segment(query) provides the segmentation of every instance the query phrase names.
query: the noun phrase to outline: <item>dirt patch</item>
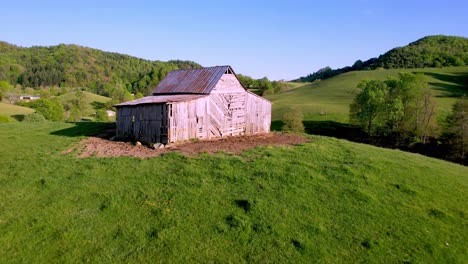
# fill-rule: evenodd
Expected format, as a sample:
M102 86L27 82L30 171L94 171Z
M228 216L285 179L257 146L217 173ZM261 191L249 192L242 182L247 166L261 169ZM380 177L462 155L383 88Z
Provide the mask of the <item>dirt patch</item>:
M238 154L245 150L254 148L258 146L268 146L295 145L309 142L310 138L294 134L273 133L250 136L243 136L229 137L212 140L203 140L192 142L173 144L161 149L153 149L143 145L137 145L127 142L112 141L108 139L112 136L111 130L93 137L89 137L83 140L74 147L63 152L63 154L68 154L75 151L79 157L84 158L93 156L96 157L108 157L131 156L145 158L158 156L165 153L177 151L185 155L191 155L203 152L214 153L220 151L231 153Z

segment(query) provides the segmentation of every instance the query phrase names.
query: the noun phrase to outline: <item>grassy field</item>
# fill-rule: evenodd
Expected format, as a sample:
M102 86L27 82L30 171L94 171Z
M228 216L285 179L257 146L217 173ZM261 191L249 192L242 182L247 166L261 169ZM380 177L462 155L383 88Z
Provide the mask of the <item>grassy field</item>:
M22 116L29 114L34 112L34 110L30 108L20 106L12 105L14 104L2 103L0 101L0 115L2 116L6 116L11 117L10 120L16 120L15 117Z
M280 94L270 95L266 97L273 102L273 120L279 120L287 109L292 107L301 109L304 114L305 120L321 121L328 120L347 123L348 121L349 106L355 96L357 90L356 86L361 80L370 79L376 79L383 80L390 76L397 77L398 73L403 72L424 73L430 86L434 91L436 97L438 113L443 116L447 114L450 110L457 97L468 92L468 67L451 67L447 68L404 69L396 69L388 70L382 69L370 71L358 71L342 74L329 79L315 82Z
M72 155L60 154L86 135L97 132L103 124L83 122L79 125L47 122L38 124L16 123L0 125L0 263L94 262L99 263L170 262L228 262L353 263L360 262L383 263L467 263L468 168L447 162L413 154L344 141L332 138L313 136L311 143L286 147L262 147L247 151L238 156L225 153L187 157L174 153L151 159L123 158L93 158L79 159Z
M105 103L106 103L111 100L111 98L102 96L92 93L87 92L83 92L84 94L84 109L82 109L83 115L85 117L91 117L96 111L97 110L104 107ZM59 97L62 102L62 103L66 103L76 99L75 92L71 92L60 96Z

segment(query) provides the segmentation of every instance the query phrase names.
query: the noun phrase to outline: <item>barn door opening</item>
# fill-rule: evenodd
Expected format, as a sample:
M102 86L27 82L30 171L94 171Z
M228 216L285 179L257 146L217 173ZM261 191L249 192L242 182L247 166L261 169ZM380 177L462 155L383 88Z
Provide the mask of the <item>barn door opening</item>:
M169 128L169 107L170 109L171 105L164 104L162 105L161 114L161 121L159 137L159 142L163 144L167 144L169 140L168 134Z

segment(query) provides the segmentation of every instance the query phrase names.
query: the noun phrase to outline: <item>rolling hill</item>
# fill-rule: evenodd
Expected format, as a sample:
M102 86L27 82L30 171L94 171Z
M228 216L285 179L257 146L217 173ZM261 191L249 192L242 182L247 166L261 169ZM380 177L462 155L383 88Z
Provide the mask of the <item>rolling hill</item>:
M464 263L468 257L466 247L468 236L466 231L468 168L455 164L418 155L325 137L311 136L312 142L296 146L274 147L260 147L235 155L227 153L204 154L188 157L173 152L157 158L141 159L129 157L111 158L78 158L73 154L62 154L86 135L98 132L103 124L89 122L73 124L45 122L36 124L20 123L0 125L0 183L0 262L110 262L117 263L166 261L171 262L283 262L306 263L315 262L338 263L375 262L406 263Z
M4 116L11 117L10 120L16 120L16 118L21 119L20 115L21 116L23 116L34 112L34 110L30 108L26 107L18 106L6 103L4 103L0 102L0 116Z
M83 92L83 96L82 113L83 117L89 117L93 115L97 110L104 108L106 108L105 105L107 103L111 100L111 98L102 96L95 94L87 92ZM63 105L71 104L73 100L76 100L76 92L71 92L66 94L59 96L58 97L61 101Z
M358 60L353 65L338 69L333 69L326 67L314 73L307 76L298 78L294 81L305 82L309 82L320 79L327 79L337 75L352 71L371 70L379 68L392 69L402 68L400 69L417 68L434 67L438 68L443 67L468 65L468 38L464 37L438 35L436 36L429 36L422 38L403 47L397 47L376 58L372 58L365 61Z
M354 71L346 73L324 80L318 80L314 82L280 94L269 95L265 97L273 102L273 113L272 120L279 120L287 109L292 108L299 108L304 114L305 120L330 120L347 123L348 121L349 106L355 96L357 90L356 86L362 80L369 79L374 79L383 80L390 76L396 77L401 72L424 73L431 89L433 89L437 104L437 110L440 115L444 115L450 111L452 105L456 99L464 94L468 93L468 67L462 67L432 68L410 69L382 69L363 71Z
M67 45L63 44L47 47L35 46L28 48L19 47L5 42L0 42L0 80L5 80L14 85L18 84L27 87L37 88L50 86L71 87L87 87L89 91L103 95L109 95L110 88L116 86L127 90L132 93L140 92L145 94L153 88L170 70L201 67L198 63L188 61L174 60L166 62L146 60L118 53L108 52L76 45Z

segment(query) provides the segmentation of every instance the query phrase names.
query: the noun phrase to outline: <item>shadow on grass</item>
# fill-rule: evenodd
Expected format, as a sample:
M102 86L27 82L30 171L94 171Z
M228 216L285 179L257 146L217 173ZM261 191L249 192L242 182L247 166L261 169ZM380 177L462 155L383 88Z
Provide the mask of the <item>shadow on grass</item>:
M73 127L68 128L52 132L49 134L60 136L72 137L87 136L94 136L101 137L105 138L112 134L115 134L115 123L103 122L75 122Z
M24 120L25 116L26 115L20 114L22 115L12 115L11 117L20 122L22 122Z
M448 74L428 72L414 72L417 73L422 73L433 78L443 82L444 83L438 83L432 82L428 83L433 86L438 90L445 92L444 96L451 97L459 97L468 94L468 72Z
M467 164L466 160L455 158L448 156L449 152L449 146L446 144L441 144L437 138L429 138L426 144L414 142L414 136L404 134L395 132L387 135L378 135L370 136L360 128L358 126L332 121L303 121L305 132L309 134L333 137L350 141L372 145L386 148L397 149L420 154L463 164ZM280 131L283 124L283 121L276 120L271 123L271 131Z
M345 139L352 141L361 142L365 142L368 138L367 134L362 131L359 127L353 125L341 123L333 121L305 121L303 122L305 129L306 133L311 134L321 135Z

